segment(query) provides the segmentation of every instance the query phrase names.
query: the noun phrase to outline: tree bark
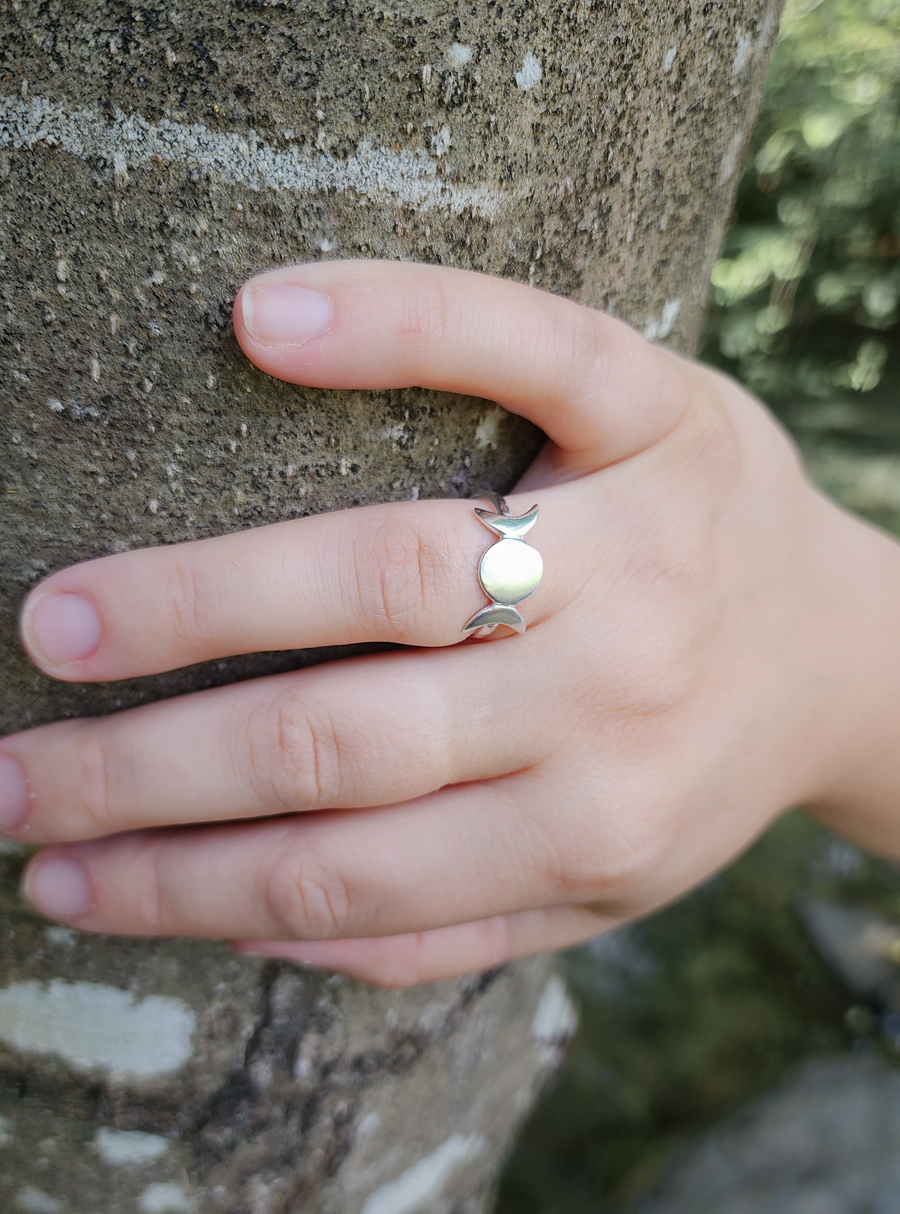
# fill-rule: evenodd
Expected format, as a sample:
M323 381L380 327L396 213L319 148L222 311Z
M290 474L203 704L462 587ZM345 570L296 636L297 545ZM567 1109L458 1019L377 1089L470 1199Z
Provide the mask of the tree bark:
M154 0L14 0L0 9L0 333L2 417L2 732L69 715L101 713L180 692L322 659L322 653L261 654L105 687L56 685L29 666L15 641L15 612L29 586L52 570L98 554L213 534L363 502L469 494L486 484L505 491L535 453L540 435L493 404L423 391L333 393L278 384L245 362L230 333L230 304L243 278L286 260L370 256L448 263L515 278L614 312L656 339L691 350L776 27L778 0L721 0L701 6L591 0L374 5L361 0L237 0L190 7ZM509 1141L572 1029L572 1010L548 960L400 994L379 992L327 974L237 957L217 942L100 939L44 925L16 899L20 849L0 843L0 1208L30 1212L402 1214L485 1211Z

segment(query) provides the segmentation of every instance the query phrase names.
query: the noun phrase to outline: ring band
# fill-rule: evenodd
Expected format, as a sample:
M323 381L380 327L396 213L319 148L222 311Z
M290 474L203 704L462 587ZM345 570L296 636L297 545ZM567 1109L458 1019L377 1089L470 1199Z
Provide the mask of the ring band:
M500 625L524 634L527 625L515 606L533 593L540 583L543 572L542 558L537 550L523 540L537 521L539 510L537 504L521 516L511 516L505 498L488 490L479 496L494 509L473 508L475 515L483 525L500 538L485 551L479 563L477 574L480 585L490 603L471 617L463 627L463 636L487 637Z

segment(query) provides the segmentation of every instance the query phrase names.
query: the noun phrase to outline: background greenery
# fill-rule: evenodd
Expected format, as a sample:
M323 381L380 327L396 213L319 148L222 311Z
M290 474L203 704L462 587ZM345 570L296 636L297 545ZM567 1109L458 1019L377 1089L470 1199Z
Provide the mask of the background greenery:
M768 79L766 93L723 253L715 269L703 358L732 372L775 409L798 437L814 473L837 497L895 530L900 530L900 340L900 4L895 0L794 0L787 6Z
M796 916L797 897L807 891L879 908L900 921L900 872L844 846L797 814L778 824L747 856L683 902L614 937L568 953L565 964L582 1010L582 1029L560 1080L533 1117L505 1176L496 1214L614 1214L656 1177L679 1145L777 1080L802 1059L862 1046L900 1056L876 1009L855 1006L814 950ZM703 358L733 373L768 402L793 431L818 482L847 505L900 534L900 3L896 0L792 0L785 14L764 100L722 256L715 269Z

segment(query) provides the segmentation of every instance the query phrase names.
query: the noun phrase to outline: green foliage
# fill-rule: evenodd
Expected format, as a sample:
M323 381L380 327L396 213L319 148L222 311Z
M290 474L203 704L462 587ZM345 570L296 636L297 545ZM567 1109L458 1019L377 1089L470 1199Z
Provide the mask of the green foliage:
M788 6L773 59L762 109L722 257L715 268L704 358L729 370L777 409L803 442L840 441L857 450L900 446L900 148L900 7L895 0L794 0Z

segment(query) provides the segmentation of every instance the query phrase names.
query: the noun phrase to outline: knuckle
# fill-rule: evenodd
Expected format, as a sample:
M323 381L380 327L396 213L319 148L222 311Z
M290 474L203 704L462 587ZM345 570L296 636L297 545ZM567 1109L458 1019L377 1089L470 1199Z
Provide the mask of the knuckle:
M211 638L210 624L204 613L204 602L196 560L190 545L174 547L171 552L165 586L165 595L168 617L167 623L173 635L185 651L193 653L205 647Z
M582 787L582 793L571 800L566 816L558 820L554 830L547 831L544 806L523 806L519 839L528 842L518 861L527 854L527 870L522 874L525 889L540 888L542 904L568 906L636 900L655 884L671 856L676 815L669 793L660 794L660 785L655 776L622 782L621 773L631 768L642 772L649 766L644 755L631 756L620 748L613 773L607 757L597 755L591 745L577 755L567 755L564 772ZM554 761L545 774L549 787L557 787L561 768ZM511 936L497 942L500 954L515 947Z
M568 319L563 340L563 350L571 381L576 385L593 384L608 367L610 360L610 339L598 316L588 309L578 308Z
M432 614L445 605L448 555L439 539L427 530L423 519L412 510L386 512L370 525L361 528L355 539L352 564L355 581L355 591L363 625L371 639L401 642L427 628Z
M695 402L693 416L690 420L687 453L687 473L695 482L704 483L715 498L717 489L730 492L743 471L743 445L734 417L719 401L702 401Z
M113 764L109 741L102 726L98 727L92 723L86 722L79 725L75 746L77 761L77 797L76 806L87 827L92 835L102 836L113 833L121 827L115 820L113 785Z
M332 807L340 803L344 787L345 747L334 719L320 706L313 708L295 688L277 692L264 711L248 714L247 739L247 760L253 791L262 804L271 806L279 812L295 812L301 809Z
M648 492L642 500L637 500L632 534L634 539L624 560L629 592L651 605L662 604L667 612L694 602L703 585L712 578L717 554L716 537L718 511L712 498L706 495L694 496L689 484L685 492L680 483L671 486L665 501L661 503Z
M656 811L660 807L644 802L616 813L614 817L598 816L596 804L589 809L594 822L584 824L582 839L588 841L589 847L569 848L566 861L561 871L561 891L571 903L602 902L606 905L641 901L656 884L672 852L671 832L667 827L667 815Z
M460 305L453 294L447 292L443 279L438 275L430 275L424 280L418 275L414 290L407 296L399 327L401 338L415 343L417 355L445 349L447 343L454 340L460 328L461 316Z
M538 887L549 891L567 901L575 896L580 883L577 867L577 851L573 853L560 835L547 831L538 831L535 835L536 842L528 861L528 871L522 874L523 884L536 879Z
M290 847L273 861L264 878L264 904L271 920L278 930L289 938L333 939L346 934L352 911L351 892L337 865L321 857L308 843L302 849Z
M578 707L579 718L570 724L577 731L585 719L612 738L626 755L638 754L654 744L660 732L671 725L694 697L703 677L702 634L707 618L677 617L664 594L652 602L648 591L638 609L630 602L627 614L610 620L609 641L599 672L590 665L576 676L573 687L573 701Z
M546 808L542 797L535 803L527 795L515 794L512 802L516 807L520 828L514 840L509 840L501 854L508 880L517 888L523 901L531 903L534 889L541 890L541 899L548 898L553 902L567 903L580 900L595 879L596 851L591 847L585 847L575 814L560 822L560 829L547 830ZM509 919L494 922L491 929L496 937L492 943L501 957L511 943ZM545 774L549 787L556 785L559 769L553 763ZM587 827L592 830L590 814Z
M671 852L671 840L655 814L643 807L627 817L629 822L618 821L614 837L610 831L604 841L603 861L600 873L601 894L607 899L628 899L638 897L654 884Z
M661 625L655 629L657 635L645 634L645 647L639 663L635 663L620 684L621 694L616 708L623 730L641 731L641 742L645 747L651 739L647 729L654 721L660 727L676 718L690 701L702 677L695 645L690 636L668 635ZM692 631L690 623L684 626Z

